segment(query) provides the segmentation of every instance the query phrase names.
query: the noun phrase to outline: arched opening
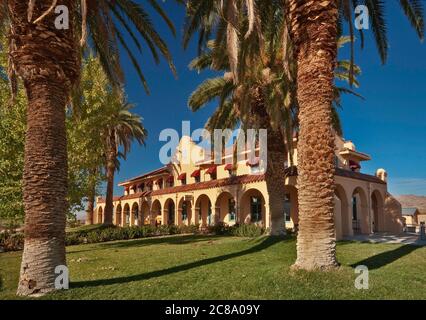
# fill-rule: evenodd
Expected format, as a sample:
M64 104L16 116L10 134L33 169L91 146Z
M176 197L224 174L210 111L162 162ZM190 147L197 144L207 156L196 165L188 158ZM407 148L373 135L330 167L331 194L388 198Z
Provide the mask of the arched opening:
M209 226L214 224L213 214L212 211L212 207L210 199L207 195L203 194L198 197L196 201L195 206L196 211L195 213L196 217L196 221L202 226Z
M139 226L141 223L139 219L139 206L137 202L136 202L132 205L131 218L131 225Z
M176 223L176 215L175 204L173 200L174 199L168 198L170 199L167 199L164 205L164 213L163 218L164 224L171 225L175 225Z
M156 226L161 225L162 221L161 212L161 204L159 200L155 200L152 205L151 207L151 211L150 224Z
M368 209L367 198L365 191L360 187L356 187L352 194L352 201L351 205L352 211L352 226L353 234L366 234L370 233L368 213Z
M97 223L99 224L103 223L103 208L101 207L99 207L97 217Z
M193 220L192 213L192 204L190 200L185 200L184 196L183 198L181 198L179 202L178 213L178 224L181 225L181 224L190 225L192 220Z
M116 209L115 216L115 225L120 226L121 226L122 222L122 209L121 204L118 204Z
M335 222L336 238L339 239L343 238L345 236L350 236L353 234L352 225L352 221L349 210L348 201L347 195L344 189L341 185L337 184L335 188L335 197L334 218Z
M372 224L373 232L379 232L384 231L384 210L383 212L384 203L383 199L379 191L376 190L372 193L371 198L371 205Z
M297 232L299 222L298 203L298 192L297 188L293 185L286 185L285 189L284 206L284 213L285 215L284 220L287 229L292 229Z
M227 224L232 225L236 223L236 201L232 194L226 191L220 194L217 199L215 205L215 218L216 222L223 222Z
M140 219L142 225L149 225L150 223L150 210L148 202L144 201L141 206Z
M249 189L242 195L239 208L240 206L239 222L248 224L253 223L265 226L265 217L266 215L265 200L262 194L259 190L255 189Z
M129 226L130 224L130 208L129 204L125 204L123 211L124 214L123 219L123 226Z

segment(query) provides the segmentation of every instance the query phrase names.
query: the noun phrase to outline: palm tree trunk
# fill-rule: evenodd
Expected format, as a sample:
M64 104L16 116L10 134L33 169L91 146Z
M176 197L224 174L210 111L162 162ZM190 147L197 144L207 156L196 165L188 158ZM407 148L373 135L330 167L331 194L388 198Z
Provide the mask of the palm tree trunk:
M113 200L114 184L115 164L117 156L117 148L115 138L115 131L111 130L108 143L107 142L108 147L107 156L106 172L107 182L106 199L103 225L113 225Z
M65 232L67 201L67 159L65 121L65 107L67 96L67 90L62 84L58 86L56 84L40 85L36 84L28 84L26 88L29 99L27 114L27 127L25 147L24 180L25 232L25 238L18 291L19 295L41 294L54 290L55 266L66 265L65 252Z
M272 127L271 123L271 119L266 109L265 102L261 92L260 88L254 88L252 92L254 102L251 109L253 117L252 121L254 126L263 129L267 129L267 166L265 174L265 180L267 188L269 201L268 203L269 213L271 221L270 232L271 235L282 235L286 234L284 215L285 176L285 161L287 158L287 150L285 144L285 140L280 130Z
M331 107L333 96L333 88L334 70L337 52L337 22L338 16L337 1L333 0L318 1L298 0L290 0L291 34L295 48L295 57L298 69L297 74L300 134L297 147L298 153L298 173L299 229L297 241L297 259L294 267L308 270L319 269L329 269L337 266L335 251L334 206L334 140L331 123Z
M285 161L287 158L287 151L284 143L284 139L280 131L270 128L268 131L268 136L267 140L268 146L267 160L268 166L265 175L265 180L269 198L269 207L271 222L271 226L270 235L286 235L284 212L285 188Z
M18 295L40 295L55 290L55 266L66 265L65 250L65 232L67 201L67 146L65 124L65 107L70 94L70 90L77 80L80 72L80 54L74 27L75 17L70 14L68 31L55 29L54 15L50 15L36 25L28 21L28 1L16 0L9 0L7 4L10 12L10 56L14 71L23 81L28 99L27 116L27 128L25 146L25 157L23 181L23 199L25 210L25 237L20 276L17 292ZM50 1L37 2L32 17L38 17L50 7ZM60 3L66 5L71 13L75 10L75 1L65 0Z

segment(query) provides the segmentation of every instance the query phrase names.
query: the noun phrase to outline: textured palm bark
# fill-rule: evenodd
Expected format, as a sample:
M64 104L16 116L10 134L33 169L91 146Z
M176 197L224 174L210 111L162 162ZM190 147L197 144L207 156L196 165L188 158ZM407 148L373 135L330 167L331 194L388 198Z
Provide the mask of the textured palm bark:
M23 80L28 100L27 115L27 128L25 146L25 157L23 183L23 199L25 211L25 238L17 295L40 295L55 290L54 283L56 275L54 271L56 266L66 264L65 253L65 230L67 203L67 149L65 125L65 107L69 97L71 88L78 79L80 67L80 55L74 32L74 18L70 16L70 30L57 30L54 25L54 16L50 15L38 24L28 23L27 18L28 1L10 0L7 2L10 13L11 23L10 37L11 41L10 52L11 62L17 75ZM38 18L50 5L50 1L38 1L34 9L34 16ZM71 13L75 6L74 1L60 1L67 6Z
M260 88L255 88L252 93L254 102L251 109L252 117L251 121L256 128L267 129L267 166L265 174L265 180L268 193L268 207L271 220L270 235L284 235L286 232L285 228L284 209L285 181L285 161L287 158L287 151L284 138L281 131L271 127L271 119L267 111L263 97Z
M106 172L107 182L106 199L103 225L113 225L113 203L114 181L114 177L116 168L115 164L117 157L117 148L115 138L115 132L116 131L112 130L108 139L109 139L107 144L108 146L107 159Z
M290 0L291 35L293 39L298 70L297 76L300 130L298 144L298 173L299 228L297 242L297 259L294 267L308 270L319 269L329 269L337 266L335 251L334 206L334 142L331 123L331 105L333 97L333 71L336 63L337 47L336 43L338 14L337 1L327 0L322 1Z

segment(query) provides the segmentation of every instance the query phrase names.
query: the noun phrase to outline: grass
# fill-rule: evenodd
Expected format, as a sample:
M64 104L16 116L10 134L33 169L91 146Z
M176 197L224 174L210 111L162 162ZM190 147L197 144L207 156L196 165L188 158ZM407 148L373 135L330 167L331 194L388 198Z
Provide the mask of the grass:
M67 247L67 257L71 275L71 286L70 290L47 295L42 299L426 299L426 247L350 242L339 242L337 248L338 261L343 265L337 270L329 272L315 272L293 271L289 268L296 258L295 240L291 237L286 239L266 237L252 239L229 237L205 236L169 236L160 238L151 238ZM16 299L15 292L18 279L21 252L0 253L0 299ZM355 275L353 267L360 264L366 265L370 268L369 280L370 290L357 290L354 286Z
M87 232L97 230L99 229L100 230L111 227L112 226L106 226L102 224L94 224L92 225L83 225L78 227L68 228L66 230L67 233L77 232L81 232L83 231Z

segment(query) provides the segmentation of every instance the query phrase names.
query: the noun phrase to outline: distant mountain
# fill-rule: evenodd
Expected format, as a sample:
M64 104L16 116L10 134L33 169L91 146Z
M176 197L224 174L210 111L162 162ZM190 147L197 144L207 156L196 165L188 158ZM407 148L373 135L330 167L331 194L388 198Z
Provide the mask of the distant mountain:
M426 196L406 195L400 195L395 197L399 200L398 201L402 204L402 207L415 207L419 209L421 211L425 211L426 213Z

